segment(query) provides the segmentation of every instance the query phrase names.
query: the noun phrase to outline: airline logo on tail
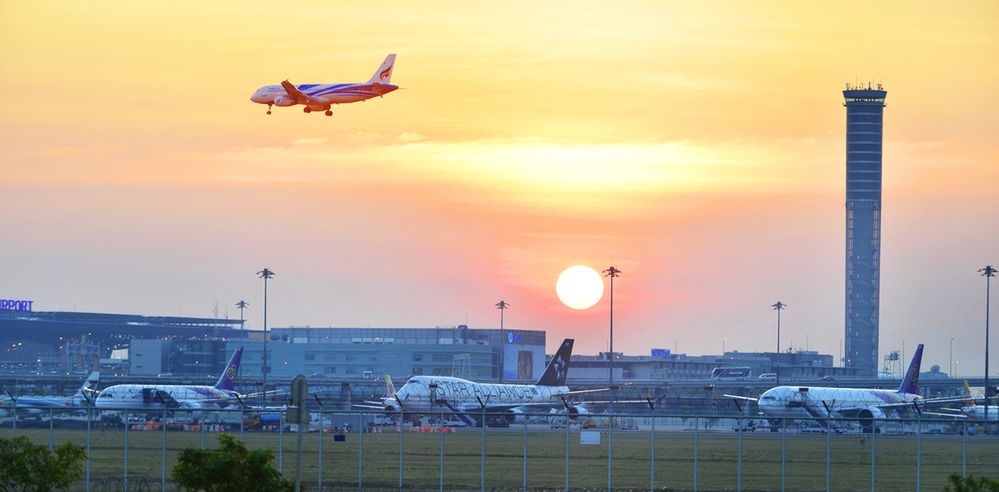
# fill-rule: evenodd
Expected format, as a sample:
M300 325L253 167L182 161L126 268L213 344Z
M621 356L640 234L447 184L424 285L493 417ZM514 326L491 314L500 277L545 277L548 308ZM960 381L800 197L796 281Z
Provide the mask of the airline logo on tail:
M219 379L215 386L215 388L222 390L235 390L235 383L237 376L238 370L241 360L241 356L243 352L243 347L239 347L233 354L225 370Z
M379 78L383 80L388 80L390 76L392 68L390 67L385 70L381 72Z
M574 339L565 339L560 347L547 367L543 375L536 384L540 386L564 386L570 364L571 355Z

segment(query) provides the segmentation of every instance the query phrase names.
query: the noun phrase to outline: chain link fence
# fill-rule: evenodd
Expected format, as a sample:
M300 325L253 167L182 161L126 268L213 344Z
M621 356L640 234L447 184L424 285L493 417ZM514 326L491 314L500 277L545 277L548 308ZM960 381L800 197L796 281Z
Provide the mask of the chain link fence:
M841 419L768 420L753 416L708 416L641 413L570 415L564 412L529 414L451 413L403 415L313 409L311 423L303 426L302 477L307 490L553 490L642 489L703 491L714 490L942 490L950 474L999 477L999 438L974 422L961 419L915 418L868 421ZM87 449L86 478L75 488L90 491L175 490L170 477L181 449L215 447L220 431L239 437L251 449L269 449L275 454L274 465L288 479L295 472L297 424L287 424L281 410L116 410L31 408L5 409L0 421L4 435L29 437L33 442L54 447L68 441Z

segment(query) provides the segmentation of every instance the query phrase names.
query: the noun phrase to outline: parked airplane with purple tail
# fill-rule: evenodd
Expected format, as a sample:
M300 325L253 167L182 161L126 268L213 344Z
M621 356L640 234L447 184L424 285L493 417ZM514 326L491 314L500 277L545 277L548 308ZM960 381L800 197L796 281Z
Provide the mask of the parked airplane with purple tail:
M857 419L866 433L880 428L884 420L893 417L910 417L919 414L937 417L955 418L955 415L928 412L923 409L927 404L942 404L956 401L955 398L926 399L919 394L918 380L923 348L923 344L919 344L898 390L825 387L780 386L769 389L758 398L735 395L723 395L731 399L757 402L759 409L764 416L773 421L788 419L815 419L819 425L828 426L828 418Z
M126 384L109 386L100 392L95 401L97 409L140 409L149 410L166 408L171 409L187 409L224 408L234 404L238 404L241 397L234 389L243 350L241 346L233 354L216 384L212 386L200 385L156 385Z

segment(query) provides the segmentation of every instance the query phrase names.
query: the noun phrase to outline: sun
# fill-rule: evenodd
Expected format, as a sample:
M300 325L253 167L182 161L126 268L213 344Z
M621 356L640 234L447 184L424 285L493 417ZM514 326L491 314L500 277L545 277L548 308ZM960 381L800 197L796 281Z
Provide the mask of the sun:
M585 310L595 305L602 297L604 289L604 283L599 273L592 268L584 265L575 265L566 269L560 274L556 284L556 292L561 302L572 309Z

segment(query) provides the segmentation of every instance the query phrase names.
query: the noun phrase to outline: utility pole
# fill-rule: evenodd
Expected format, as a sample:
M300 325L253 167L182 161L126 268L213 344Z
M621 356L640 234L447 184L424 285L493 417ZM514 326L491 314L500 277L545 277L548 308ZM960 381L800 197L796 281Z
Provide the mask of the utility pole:
M505 359L505 346L507 342L504 332L504 311L509 307L509 303L505 302L504 300L500 300L495 306L501 312L500 319L500 360L498 365L499 367L499 383L503 383L504 379Z
M778 300L772 307L777 313L777 324L776 347L776 358L775 362L776 376L776 381L778 387L780 384L780 377L779 360L781 355L780 338L780 329L781 311L786 309L787 305Z
M997 270L990 265L987 266L979 270L986 279L986 295L985 330L985 374L984 383L985 387L984 391L985 399L984 415L983 419L985 423L985 429L987 434L989 427L989 417L988 415L990 402L989 401L990 392L989 369L989 312L990 290L990 279L995 276Z
M263 321L264 338L263 351L263 362L262 366L263 376L263 389L265 401L267 400L267 374L269 369L268 364L268 355L267 351L269 335L268 334L267 313L268 305L267 290L268 280L275 276L274 272L265 267L260 271L257 272L258 277L264 279L264 298Z

